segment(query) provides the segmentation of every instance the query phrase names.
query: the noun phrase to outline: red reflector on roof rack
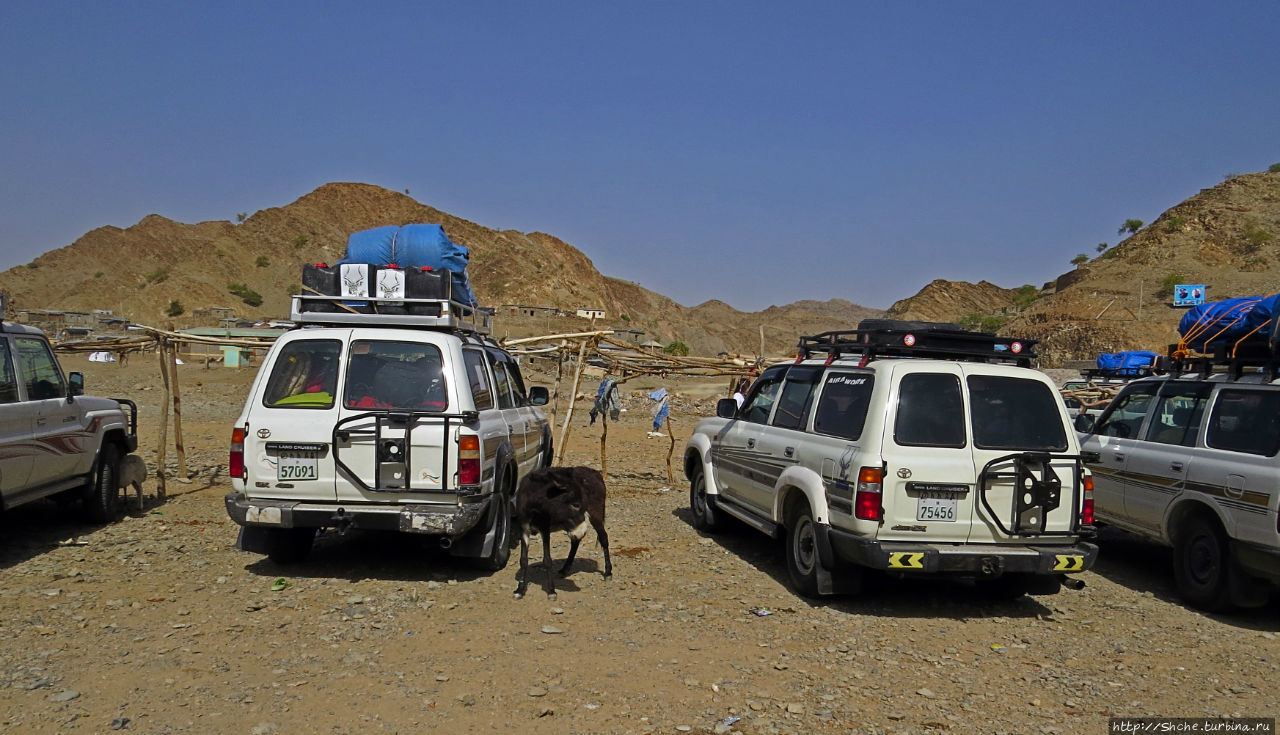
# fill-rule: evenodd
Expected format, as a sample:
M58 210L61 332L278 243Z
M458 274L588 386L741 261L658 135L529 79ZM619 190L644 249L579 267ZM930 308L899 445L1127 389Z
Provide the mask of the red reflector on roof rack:
M906 334L903 338L903 343L909 347L914 346L916 342L916 338L914 334Z
M1016 354L1021 352L1023 348L1022 343L1018 341L1014 341L1010 348L1012 352Z

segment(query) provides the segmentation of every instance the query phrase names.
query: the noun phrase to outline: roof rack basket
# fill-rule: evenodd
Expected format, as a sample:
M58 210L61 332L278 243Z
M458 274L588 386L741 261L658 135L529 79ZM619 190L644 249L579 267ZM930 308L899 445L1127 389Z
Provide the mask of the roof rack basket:
M1242 342L1238 344L1222 343L1216 344L1212 353L1186 354L1180 350L1180 344L1169 345L1169 357L1161 359L1167 364L1167 371L1175 378L1185 375L1204 379L1215 373L1225 373L1231 381L1239 380L1246 372L1262 374L1264 382L1274 382L1280 375L1280 345L1272 344L1267 340L1260 339Z
M445 299L360 297L357 301L347 297L299 294L291 297L291 320L300 325L356 326L377 327L412 327L459 331L486 335L490 333L493 310L485 308L468 306L459 302Z
M953 325L932 326L928 323L913 322L908 325L864 327L861 323L856 330L829 331L801 338L798 347L799 361L824 352L828 355L828 362L846 355L861 355L863 364L880 357L907 357L1012 364L1028 368L1037 356L1032 349L1038 341L998 336L994 334L955 329Z

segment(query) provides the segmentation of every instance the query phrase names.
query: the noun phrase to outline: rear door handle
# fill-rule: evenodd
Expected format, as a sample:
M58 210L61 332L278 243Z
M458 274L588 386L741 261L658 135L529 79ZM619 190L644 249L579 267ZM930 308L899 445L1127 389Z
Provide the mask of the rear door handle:
M1171 470L1178 472L1183 471L1184 467L1184 463L1180 461L1173 461L1170 465Z
M786 447L784 450L784 455L787 457L792 457L794 453L794 447Z
M750 448L754 448L756 444L756 440L754 439L748 439L747 442L747 447Z
M1126 455L1122 452L1116 452L1114 455L1114 459L1117 461L1124 461Z

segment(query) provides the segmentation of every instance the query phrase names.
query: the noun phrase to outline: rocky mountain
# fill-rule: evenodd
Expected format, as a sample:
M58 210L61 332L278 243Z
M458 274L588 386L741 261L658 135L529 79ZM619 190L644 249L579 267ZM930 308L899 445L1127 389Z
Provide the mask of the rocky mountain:
M1280 287L1280 171L1235 176L1172 207L1126 239L1045 286L1033 301L1019 312L1012 291L991 284L935 281L912 297L894 304L888 312L893 317L958 322L977 311L994 320L1001 334L1040 339L1039 353L1050 366L1072 359L1091 359L1099 353L1130 349L1148 349L1163 353L1177 338L1176 326L1186 308L1172 306L1173 284L1208 284L1208 300L1275 293Z
M415 201L408 195L365 184L331 182L288 205L261 210L237 223L222 221L184 224L151 214L129 228L102 227L23 266L0 273L0 289L10 293L12 309L37 308L85 311L102 308L144 324L189 323L192 311L215 306L232 307L239 316L253 320L287 317L290 294L298 292L302 263L336 261L342 257L349 233L377 226L413 222L441 223L450 237L470 250L469 274L478 299L485 305L524 304L575 310L580 307L605 308L609 326L644 330L645 337L665 344L682 340L696 355L732 351L754 354L760 347L760 327L764 325L766 351L779 354L794 346L798 332L851 327L859 317L880 312L842 301L805 302L754 313L740 312L724 304L688 308L638 285L602 275L583 252L550 234L493 230ZM507 333L536 334L548 324L522 325L500 314L496 326ZM258 294L262 302L255 307L230 291L234 284L240 294ZM183 315L169 315L180 304Z

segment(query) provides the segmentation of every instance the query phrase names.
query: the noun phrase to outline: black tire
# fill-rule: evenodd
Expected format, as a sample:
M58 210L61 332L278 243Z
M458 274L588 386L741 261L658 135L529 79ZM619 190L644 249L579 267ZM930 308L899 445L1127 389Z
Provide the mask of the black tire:
M551 433L548 431L544 436L544 448L540 468L547 468L551 467L554 461L554 447Z
M494 572L502 570L507 564L511 555L512 522L513 508L509 488L511 484L508 473L508 479L504 481L504 489L500 491L491 503L487 517L488 522L484 527L484 534L496 527L497 532L493 547L488 555L473 558L472 563L478 569Z
M1202 517L1192 516L1184 522L1174 540L1173 560L1175 584L1180 595L1191 605L1202 610L1214 612L1232 609L1229 587L1229 567L1231 560L1225 535L1216 522Z
M791 504L787 513L786 528L786 554L787 568L793 587L798 594L810 598L818 598L818 567L820 563L817 545L816 525L812 517L812 513L806 501L801 500Z
M714 532L722 527L722 522L718 515L715 505L715 500L706 493L706 478L702 467L699 463L693 468L690 480L690 506L693 527L699 531Z
M90 522L103 523L115 521L120 515L121 505L119 501L120 490L117 486L120 453L118 447L113 444L106 444L101 448L93 480L86 488L82 501L84 515Z
M268 558L273 562L283 565L295 564L303 561L308 557L313 545L317 530L313 528L273 528L268 530L266 546Z

